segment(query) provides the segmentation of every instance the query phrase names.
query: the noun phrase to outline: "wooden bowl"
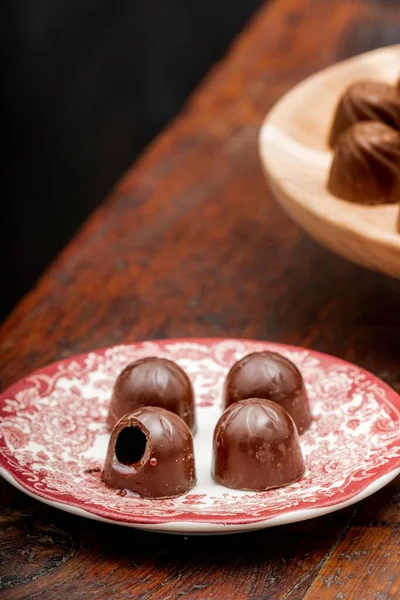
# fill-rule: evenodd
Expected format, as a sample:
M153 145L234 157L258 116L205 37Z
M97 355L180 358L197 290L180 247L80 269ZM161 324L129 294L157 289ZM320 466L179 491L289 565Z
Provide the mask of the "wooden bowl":
M359 79L370 79L394 83L400 75L400 44L366 53L339 63L312 76L292 89L275 105L266 118L260 131L260 151L263 164L273 194L289 216L318 241L335 252L355 262L400 279L400 234L397 229L400 205L363 206L338 199L328 192L326 184L332 157L327 141L335 107L340 96L349 84Z

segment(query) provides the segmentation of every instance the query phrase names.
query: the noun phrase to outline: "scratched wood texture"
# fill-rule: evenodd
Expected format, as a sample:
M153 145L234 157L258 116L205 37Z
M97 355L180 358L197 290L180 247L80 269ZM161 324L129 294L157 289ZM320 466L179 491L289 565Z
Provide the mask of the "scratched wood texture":
M257 153L257 133L264 115L275 100L303 77L342 58L387 44L400 42L400 7L397 0L273 0L265 4L231 49L226 59L211 71L175 122L155 141L47 271L34 290L26 296L1 329L1 385L2 389L33 369L57 359L105 345L142 339L187 336L245 336L303 345L335 354L371 370L400 392L400 282L349 264L315 244L274 205L262 176ZM399 481L395 482L362 503L321 519L238 536L186 538L147 533L84 520L44 506L1 482L1 518L0 571L3 598L28 600L61 598L165 600L182 599L254 600L277 599L395 600L400 594Z

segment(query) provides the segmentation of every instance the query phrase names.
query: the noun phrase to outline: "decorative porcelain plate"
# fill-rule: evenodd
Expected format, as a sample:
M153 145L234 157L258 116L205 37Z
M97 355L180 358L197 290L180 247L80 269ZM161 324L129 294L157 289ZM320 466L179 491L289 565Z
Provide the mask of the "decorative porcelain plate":
M0 397L0 472L11 484L37 499L63 510L85 517L145 529L187 534L238 532L308 519L335 511L362 499L384 486L400 472L400 398L392 389L369 373L340 359L309 350L272 343L241 340L198 339L154 341L110 348L67 359L38 370L6 390ZM130 361L150 355L162 356L178 362L190 375L196 391L198 430L194 440L198 483L190 493L171 500L151 500L121 495L101 482L100 475L109 437L105 423L112 387L117 375ZM297 364L305 379L311 403L314 420L310 429L300 437L306 464L306 474L300 481L289 486L264 492L244 492L227 489L213 482L210 473L213 428L221 412L221 394L224 377L232 364L247 353L266 349L280 352Z

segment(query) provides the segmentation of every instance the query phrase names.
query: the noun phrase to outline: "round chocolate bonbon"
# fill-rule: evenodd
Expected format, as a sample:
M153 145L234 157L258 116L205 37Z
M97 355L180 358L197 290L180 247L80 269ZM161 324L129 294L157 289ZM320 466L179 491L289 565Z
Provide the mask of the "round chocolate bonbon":
M220 418L214 430L212 475L215 481L226 487L237 489L259 491L287 485L300 479L304 473L304 464L297 430L292 418L281 406L271 401L252 398L237 402L229 407Z
M233 365L228 374L225 381L223 399L225 409L235 402L248 398L258 398L271 400L281 405L292 417L300 434L310 426L312 419L308 398L301 373L291 361L276 352L263 351L249 354Z
M155 357L146 357L138 360L128 365L120 374L115 382L107 420L107 424L110 430L122 416L129 413L142 406L159 406L180 416L188 425L193 432L196 428L194 396L192 385L185 371L175 363L167 359Z
M131 491L145 498L170 498L183 494L191 489L196 482L192 432L185 422L176 414L159 407L141 407L130 414L123 416L114 427L110 439L101 479L112 488Z
M395 88L385 83L370 81L359 81L349 86L340 99L335 112L331 129L329 140L329 145L334 148L339 139L341 134L354 124L361 121L376 121L381 122L400 131L400 98Z
M327 186L329 191L334 195L339 198L358 203L372 205L400 202L400 133L382 123L370 121L358 123L349 128L340 138L336 146Z

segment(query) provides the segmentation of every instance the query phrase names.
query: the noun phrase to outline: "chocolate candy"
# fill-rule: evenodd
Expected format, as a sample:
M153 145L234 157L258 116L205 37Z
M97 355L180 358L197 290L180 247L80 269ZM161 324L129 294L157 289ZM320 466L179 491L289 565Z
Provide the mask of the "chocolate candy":
M396 129L400 130L400 98L395 88L387 84L373 81L361 81L350 85L339 101L334 117L329 139L329 145L334 148L341 134L354 124L361 121L380 121Z
M301 374L295 365L285 357L275 352L264 351L250 354L235 363L229 372L225 381L224 392L224 409L236 402L248 398L258 398L271 400L281 405L292 417L300 434L302 433L311 425L312 418L307 394Z
M107 425L111 429L122 416L129 413L142 406L159 406L175 413L183 419L194 433L196 426L193 388L188 376L177 364L164 358L148 357L136 361L127 366L120 374L115 383L107 420Z
M212 475L215 481L229 488L259 491L290 484L301 478L304 473L304 465L297 430L292 418L281 406L271 401L253 398L237 402L228 408L219 419L214 432Z
M400 202L400 132L396 131L382 123L370 121L358 123L350 128L342 135L337 143L328 181L328 188L331 193L339 198L358 203L373 205Z
M112 488L128 490L146 498L170 498L183 494L191 489L196 482L195 471L193 441L191 432L186 423L176 414L159 407L142 407L120 419L112 430L101 479Z

